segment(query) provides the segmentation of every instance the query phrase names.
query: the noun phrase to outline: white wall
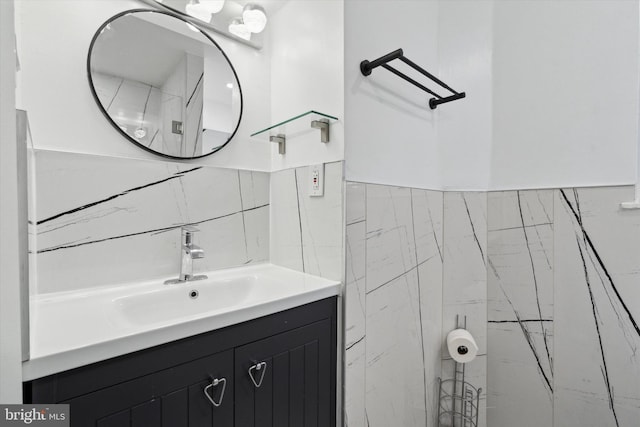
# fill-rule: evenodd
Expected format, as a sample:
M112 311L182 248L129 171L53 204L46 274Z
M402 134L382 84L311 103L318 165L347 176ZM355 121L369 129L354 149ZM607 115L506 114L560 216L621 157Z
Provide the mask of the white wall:
M344 159L344 88L343 71L344 67L343 38L344 19L343 1L306 0L286 2L270 20L270 43L272 47L271 76L271 121L265 121L269 116L263 117L264 129L268 125L278 123L307 111L316 110L339 118L338 122L332 122L329 143L320 143L320 130L310 128L310 119L305 118L287 127L288 136L285 156L278 154L277 144L269 142L267 136L260 142L270 148L273 171L311 164L336 161Z
M17 250L19 243L18 181L16 159L15 63L14 36L14 1L0 1L0 94L0 186L0 233L2 237L0 241L0 403L22 403L20 296L19 292L21 256Z
M407 57L429 71L436 73L438 64L437 50L438 2L405 0L399 1L379 1L345 0L345 113L346 133L345 160L346 176L347 180L425 188L441 188L441 167L438 157L438 146L436 136L436 113L429 109L428 100L431 96L381 68L375 69L369 77L363 77L358 66L362 60L373 60L401 47ZM417 76L410 68L396 60L392 65L412 76Z
M439 106L436 110L438 156L442 189L453 189L481 190L488 188L490 175L489 166L492 154L492 39L493 1L461 0L457 1L439 2L438 17L438 60L434 72L446 83L456 90L466 92L466 98Z
M493 48L494 138L492 150L490 189L632 184L636 180L638 131L638 2L618 0L543 2L542 1L495 2Z
M18 45L21 57L22 67L19 77L18 107L29 111L35 148L142 159L161 159L140 149L122 137L102 115L89 90L86 72L86 60L90 42L97 28L110 17L124 10L145 7L143 3L132 0L91 1L55 0L32 0L17 2L16 17L18 32ZM250 139L248 135L260 127L270 110L270 61L268 48L259 51L217 35L211 34L226 53L236 69L243 92L244 104L242 123L233 141L216 154L195 163L243 169L270 170L270 146Z
M576 1L435 1L427 2L346 0L345 5L345 77L346 133L345 166L347 180L446 190L501 190L506 189L631 184L636 182L638 130L638 3L624 0ZM400 47L404 48L406 56L443 79L455 89L467 92L467 98L443 105L431 112L425 105L429 96L383 69L375 69L370 77L360 76L358 64L362 59L373 59Z

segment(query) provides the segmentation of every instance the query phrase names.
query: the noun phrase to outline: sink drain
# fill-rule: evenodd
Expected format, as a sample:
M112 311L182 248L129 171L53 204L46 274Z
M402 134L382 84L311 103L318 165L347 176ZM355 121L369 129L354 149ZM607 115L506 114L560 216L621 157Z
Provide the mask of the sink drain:
M199 296L199 292L196 290L193 290L189 291L189 296L191 299L195 299Z

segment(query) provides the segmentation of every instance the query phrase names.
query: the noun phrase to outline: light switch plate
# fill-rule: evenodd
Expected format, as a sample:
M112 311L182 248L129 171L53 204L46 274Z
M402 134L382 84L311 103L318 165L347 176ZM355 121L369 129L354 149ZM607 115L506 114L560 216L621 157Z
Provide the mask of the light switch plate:
M318 164L309 166L309 173L308 177L309 181L309 193L310 197L318 197L323 196L324 192L324 164Z

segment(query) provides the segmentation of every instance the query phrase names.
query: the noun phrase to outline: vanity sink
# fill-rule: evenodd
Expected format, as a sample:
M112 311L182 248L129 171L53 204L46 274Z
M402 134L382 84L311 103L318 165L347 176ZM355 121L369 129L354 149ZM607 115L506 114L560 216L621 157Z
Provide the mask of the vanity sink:
M77 367L258 318L338 295L340 291L340 282L326 279L267 263L205 273L209 278L170 285L163 284L167 278L80 291L38 295L30 299L30 360L23 363L23 379L30 380Z
M232 310L245 302L255 293L258 279L256 275L232 278L222 280L206 279L172 285L159 286L155 289L132 295L120 297L113 300L117 312L127 321L134 325L143 325L171 321L175 319L193 317L208 312L214 312L222 310Z

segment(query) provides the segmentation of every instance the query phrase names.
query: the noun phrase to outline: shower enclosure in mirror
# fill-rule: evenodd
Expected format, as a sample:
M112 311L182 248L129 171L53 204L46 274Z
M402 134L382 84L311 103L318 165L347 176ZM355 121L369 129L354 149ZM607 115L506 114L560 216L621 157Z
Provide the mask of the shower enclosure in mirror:
M202 157L218 151L231 140L239 125L242 113L242 93L237 75L227 56L211 37L184 19L166 12L139 9L125 12L112 17L99 28L91 43L87 64L90 87L100 109L117 130L129 140L144 149L171 158L186 159Z

